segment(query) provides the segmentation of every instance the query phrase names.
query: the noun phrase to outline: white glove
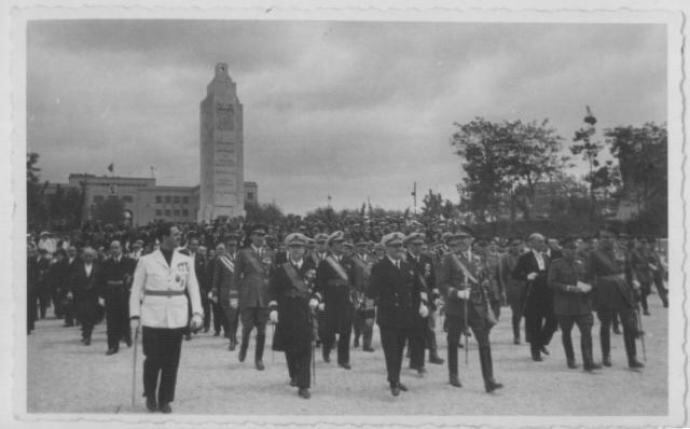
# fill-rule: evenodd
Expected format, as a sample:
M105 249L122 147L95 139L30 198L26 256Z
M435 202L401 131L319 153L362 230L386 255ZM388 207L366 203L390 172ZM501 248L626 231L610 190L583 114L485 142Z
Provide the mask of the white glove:
M325 311L325 303L322 303L318 305L318 309L321 311Z
M538 273L534 272L530 273L529 273L527 277L527 280L532 281L538 276Z
M208 292L207 297L209 299L213 300L213 292Z
M130 327L133 332L137 332L139 330L140 326L140 319L138 318L134 318L130 320Z
M466 300L469 299L470 295L470 290L468 289L463 289L465 290L461 290L457 291L457 297L460 299Z
M275 310L274 310L269 313L269 318L272 323L277 324L278 322L278 312Z
M578 281L577 285L575 286L583 293L587 293L591 291L592 290L592 286L589 284L581 282Z
M230 307L233 309L237 309L238 305L238 299L236 298L231 298L230 301Z
M636 290L640 289L640 284L638 280L633 280L632 285L633 283L633 288Z
M419 308L419 313L422 318L426 318L428 316L429 312L427 307L422 303Z
M68 300L69 299L72 299L73 297L73 296L72 292L68 292L66 296Z
M191 325L192 331L201 327L203 323L201 316L197 314L194 314L191 321Z
M100 298L99 296L98 300L98 304L101 306L105 306L105 302L104 298Z
M318 305L318 300L314 298L311 298L309 302L309 306L312 310L316 308Z

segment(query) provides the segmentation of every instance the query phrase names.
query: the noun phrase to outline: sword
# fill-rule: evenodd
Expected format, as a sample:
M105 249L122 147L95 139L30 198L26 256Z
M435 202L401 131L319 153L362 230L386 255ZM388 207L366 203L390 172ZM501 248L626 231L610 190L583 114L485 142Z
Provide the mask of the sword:
M133 408L135 405L135 400L136 394L135 396L136 386L136 373L137 351L138 345L139 327L135 331L134 336L133 359L132 383L132 387L131 392L132 392L131 399L131 404Z

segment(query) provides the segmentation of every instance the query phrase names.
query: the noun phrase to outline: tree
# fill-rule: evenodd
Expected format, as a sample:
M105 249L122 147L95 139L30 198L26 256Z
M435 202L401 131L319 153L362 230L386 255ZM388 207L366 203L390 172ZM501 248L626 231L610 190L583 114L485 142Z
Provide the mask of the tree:
M273 203L265 204L245 203L246 219L248 223L260 223L272 225L280 223L285 217L279 206Z
M430 221L437 220L442 217L445 218L450 218L454 216L455 208L451 201L443 199L442 195L439 193L435 193L430 189L428 193L424 197L422 203L423 203L421 217L425 220Z
M26 166L27 178L26 190L27 194L27 221L30 226L43 226L48 220L48 207L45 200L45 192L48 182L41 184L40 179L40 170L37 166L39 158L39 154L32 152L27 154Z
M526 219L530 218L532 205L537 184L562 167L565 160L560 154L562 138L557 135L554 129L548 126L548 121L523 123L519 120L498 123L478 118L466 124L455 124L458 129L452 136L451 144L455 149L455 153L463 159L462 167L467 174L459 188L463 201L463 206L471 211L479 221L485 221L498 215L507 200L510 208L511 221L515 219L516 209L520 209Z
M95 204L93 215L94 220L99 221L103 224L108 224L117 225L121 224L124 219L124 215L125 205L123 201L115 196L111 196Z

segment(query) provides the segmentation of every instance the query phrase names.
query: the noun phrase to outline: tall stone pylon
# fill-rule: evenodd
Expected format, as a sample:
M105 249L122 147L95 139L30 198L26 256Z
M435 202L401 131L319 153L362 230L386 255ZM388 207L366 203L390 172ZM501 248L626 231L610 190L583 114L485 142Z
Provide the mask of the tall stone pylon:
M211 221L219 217L244 216L243 132L243 107L237 96L236 83L229 77L227 64L220 63L215 66L215 76L207 86L207 95L200 105L201 142L200 146L201 154L200 202L198 216L198 221Z

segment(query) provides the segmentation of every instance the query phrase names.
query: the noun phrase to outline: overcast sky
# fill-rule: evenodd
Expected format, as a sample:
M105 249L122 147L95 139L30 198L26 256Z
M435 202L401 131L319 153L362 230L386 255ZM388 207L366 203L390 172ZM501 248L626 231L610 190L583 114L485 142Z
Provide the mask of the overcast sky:
M420 196L430 188L457 202L455 186L461 179L460 161L449 144L454 122L466 122L479 115L494 120L541 120L547 117L568 143L582 123L585 105L591 106L601 128L666 121L666 30L664 26L620 24L382 23L239 21L47 21L30 23L28 34L28 149L39 153L43 179L65 183L70 172L104 174L112 161L117 175L150 177L154 165L158 184L191 186L199 184L199 107L217 62L226 62L244 108L245 180L258 181L260 201L277 203L287 212L300 213L326 203L330 193L334 209L359 207L370 196L373 205L401 209L412 206L411 187L416 180Z

